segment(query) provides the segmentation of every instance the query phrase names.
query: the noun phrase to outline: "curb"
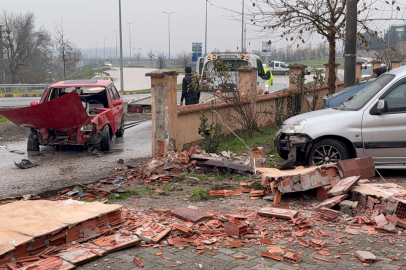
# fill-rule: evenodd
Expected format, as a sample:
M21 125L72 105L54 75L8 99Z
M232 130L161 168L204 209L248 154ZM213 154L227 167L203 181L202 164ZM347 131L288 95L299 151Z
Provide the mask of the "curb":
M15 97L42 97L42 94L0 94L0 98Z

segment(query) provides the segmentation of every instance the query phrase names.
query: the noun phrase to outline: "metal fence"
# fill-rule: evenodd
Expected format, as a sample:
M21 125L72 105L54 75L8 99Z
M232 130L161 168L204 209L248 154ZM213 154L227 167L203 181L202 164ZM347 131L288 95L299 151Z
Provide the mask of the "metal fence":
M0 84L0 92L20 92L35 91L44 90L51 84Z

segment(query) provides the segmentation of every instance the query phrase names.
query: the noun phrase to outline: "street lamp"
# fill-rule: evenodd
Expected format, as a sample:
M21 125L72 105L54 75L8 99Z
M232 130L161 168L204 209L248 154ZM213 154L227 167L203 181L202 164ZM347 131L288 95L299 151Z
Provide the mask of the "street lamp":
M111 30L115 32L116 32L116 60L118 58L117 51L117 33L120 32L116 30Z
M97 44L100 42L94 42L96 45L96 63L98 67L98 57Z
M122 28L121 11L121 0L119 0L119 23L120 41L120 90L123 91L124 91L124 84L123 67L123 58L122 41Z
M92 46L89 46L90 50L89 57L89 66L91 63L91 55L92 57L91 52Z
M105 55L105 39L109 37L104 37L102 36L100 37L104 39L104 62L106 62Z
M241 42L241 52L245 51L244 50L244 0L242 0L242 27Z
M129 25L129 39L130 53L130 66L131 64L131 38L130 25L134 23L135 22L127 23L129 22L125 22Z
M169 60L170 58L170 15L176 12L169 12L171 13L166 12L162 12L168 15L168 25L169 39Z
M141 57L141 52L142 48L139 48L139 54L138 52L139 57L138 55L139 58L138 59L142 58ZM138 64L139 66L141 65L139 64Z
M205 28L205 55L207 55L207 4L208 0L206 0L206 13Z

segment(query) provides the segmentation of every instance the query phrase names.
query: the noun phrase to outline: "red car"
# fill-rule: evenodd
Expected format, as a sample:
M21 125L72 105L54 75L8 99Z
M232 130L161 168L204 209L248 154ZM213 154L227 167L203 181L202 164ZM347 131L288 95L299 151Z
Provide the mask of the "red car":
M89 146L99 144L102 151L108 151L110 148L110 141L113 136L122 137L124 133L124 107L123 100L113 83L109 80L68 80L53 84L45 91L39 103L32 101L30 107L1 111L4 116L17 125L31 128L28 138L27 151L38 151L40 145L85 145Z

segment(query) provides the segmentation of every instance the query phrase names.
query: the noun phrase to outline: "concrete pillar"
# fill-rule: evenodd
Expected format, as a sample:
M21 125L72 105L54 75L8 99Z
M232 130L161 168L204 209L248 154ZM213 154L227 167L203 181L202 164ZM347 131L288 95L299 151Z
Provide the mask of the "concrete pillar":
M394 69L400 67L400 61L392 61L391 64L392 68L390 69Z
M363 62L358 62L357 60L356 65L356 82L360 82L361 81L362 73L362 66Z
M155 70L145 75L151 77L151 93L152 105L151 109L152 123L152 156L161 155L168 151L175 150L176 131L177 117L177 78L178 72L166 69L162 69L160 70Z
M327 63L328 64L324 64L325 68L325 80L324 78L325 84L328 84L329 74L329 64ZM338 73L338 68L339 64L335 64L335 72L337 78ZM336 78L336 82L335 85L337 85L337 80Z
M249 69L239 69L238 72L238 91L241 96L245 99L252 100L250 101L255 101L257 96L257 70L256 68L253 68Z
M288 66L289 68L289 90L298 90L297 87L297 80L301 78L301 76L304 76L305 66L300 64L293 64Z
M371 64L372 64L371 73L371 77L373 73L373 71L374 69L382 67L381 66L381 62L376 61L372 61Z

